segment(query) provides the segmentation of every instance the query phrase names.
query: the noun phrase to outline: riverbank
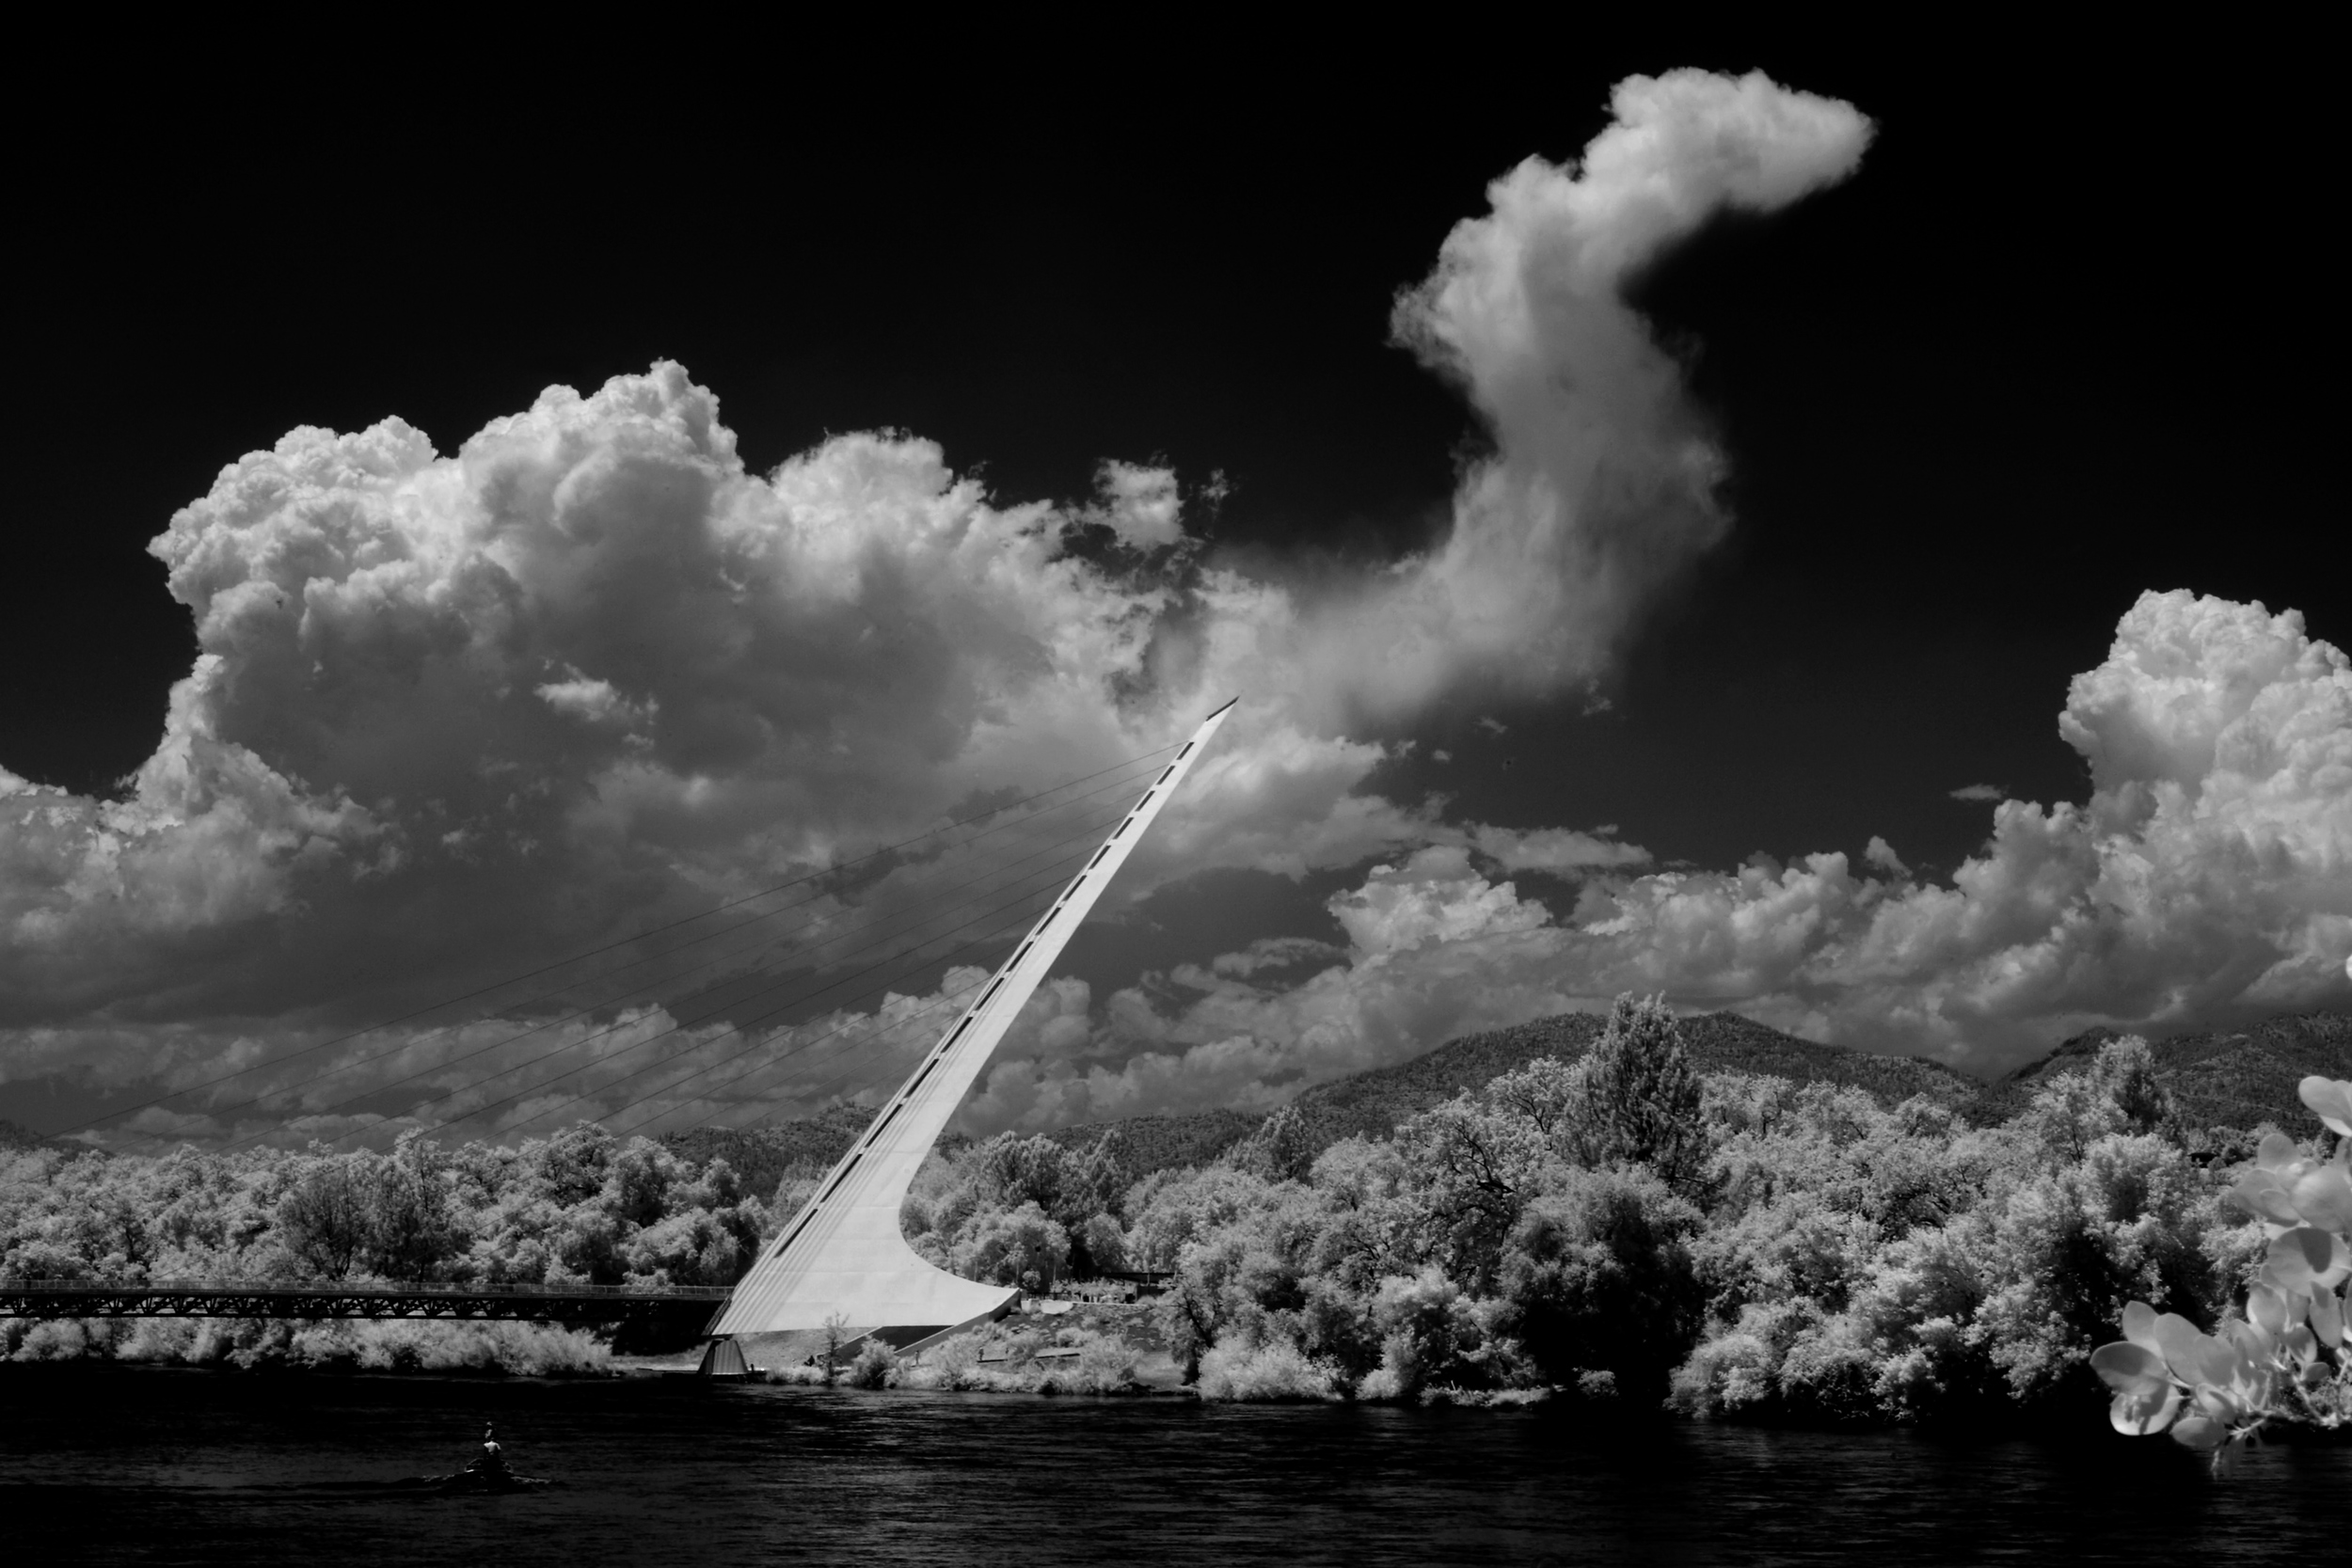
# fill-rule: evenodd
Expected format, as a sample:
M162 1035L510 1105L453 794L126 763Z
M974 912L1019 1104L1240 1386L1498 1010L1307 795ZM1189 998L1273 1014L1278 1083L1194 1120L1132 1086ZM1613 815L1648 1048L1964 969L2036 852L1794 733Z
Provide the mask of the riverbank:
M1157 1308L1151 1304L1101 1304L1031 1299L1006 1317L904 1355L861 1337L814 1330L738 1337L755 1381L775 1385L928 1392L972 1392L1042 1396L1171 1397L1217 1403L1354 1402L1519 1408L1563 1397L1597 1403L1612 1400L1614 1388L1602 1379L1568 1391L1541 1387L1473 1389L1439 1385L1406 1387L1376 1375L1356 1380L1335 1365L1307 1357L1287 1343L1213 1347L1200 1358L1196 1376L1187 1379ZM630 1372L691 1374L700 1364L697 1350L666 1356L615 1357L615 1367Z
M529 1323L346 1320L321 1321L161 1318L80 1320L0 1320L0 1361L26 1364L88 1361L262 1370L467 1373L534 1377L594 1377L619 1374L611 1347L590 1332Z
M1280 1344L1245 1352L1212 1348L1189 1383L1152 1306L1029 1300L1008 1316L905 1356L857 1335L817 1330L741 1337L757 1382L791 1386L1041 1396L1164 1397L1221 1402L1395 1402L1398 1390L1365 1387ZM702 1343L661 1354L619 1354L595 1333L543 1324L401 1320L324 1321L151 1318L0 1322L0 1361L23 1366L79 1362L311 1373L413 1373L543 1378L691 1376L701 1365ZM1413 1391L1410 1403L1522 1406L1549 1400L1551 1390L1475 1391L1438 1386Z

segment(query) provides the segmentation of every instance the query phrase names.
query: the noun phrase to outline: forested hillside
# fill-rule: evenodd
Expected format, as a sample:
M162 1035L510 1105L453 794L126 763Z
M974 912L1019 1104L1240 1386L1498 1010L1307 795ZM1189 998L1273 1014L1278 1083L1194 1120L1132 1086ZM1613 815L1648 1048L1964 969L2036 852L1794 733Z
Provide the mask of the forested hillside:
M1265 1117L1231 1110L1220 1109L1193 1114L1151 1116L1073 1125L1045 1134L1068 1148L1091 1148L1106 1135L1113 1136L1126 1168L1136 1174L1209 1164L1243 1142L1260 1128Z
M1005 1133L928 1165L904 1212L907 1234L922 1254L966 1276L1050 1290L1058 1278L1109 1269L1171 1271L1157 1323L1208 1397L1509 1400L1550 1390L1724 1417L1859 1422L2009 1418L2042 1404L2095 1411L2100 1395L2089 1360L2135 1301L2219 1333L2268 1239L2231 1187L2244 1174L2230 1146L2187 1124L2143 1042L2113 1039L2036 1076L2014 1117L1977 1126L1953 1108L1973 1101L1966 1081L1917 1064L1842 1057L1738 1021L1674 1019L1658 1006L1622 999L1602 1029L1572 1019L1462 1040L1406 1065L1304 1095L1208 1162L1146 1171L1123 1166L1119 1124L1054 1137ZM2328 1156L2333 1142L2306 1107L2294 1131L2263 1149L2273 1166ZM2307 1386L2352 1399L2339 1362L2322 1357Z
M2185 1125L2251 1130L2265 1123L2281 1128L2296 1128L2309 1115L2297 1098L2296 1085L2307 1075L2352 1079L2352 1017L2325 1010L2271 1019L2240 1030L2185 1034L2151 1040L2157 1075L2172 1096ZM1984 1091L1979 1120L1997 1120L2021 1109L2040 1085L2093 1058L2104 1045L2121 1037L2117 1031L2099 1027L2070 1038L2049 1055L2014 1071Z
M1884 1109L1921 1095L1978 1126L1995 1126L2026 1108L2037 1088L2061 1072L2086 1065L2118 1032L2099 1028L2071 1038L2050 1054L1990 1085L1926 1059L1876 1054L1807 1041L1729 1011L1681 1018L1677 1026L1696 1071L1745 1073L1862 1089ZM2315 1012L2272 1020L2242 1031L2177 1036L2153 1044L2154 1065L2186 1128L2296 1127L2305 1115L2295 1087L2304 1075L2352 1078L2352 1017ZM1406 1119L1539 1058L1573 1062L1590 1051L1606 1022L1601 1014L1571 1013L1456 1038L1405 1062L1309 1087L1293 1101L1306 1145L1316 1152L1349 1136L1385 1136ZM842 1155L872 1118L872 1108L837 1105L820 1117L746 1131L697 1131L663 1140L682 1157L699 1161L723 1156L753 1191L771 1195L786 1176L812 1180ZM1071 1149L1092 1148L1105 1133L1117 1132L1121 1162L1134 1176L1208 1164L1249 1138L1264 1117L1221 1109L1072 1125L1044 1134Z
M54 1141L8 1118L0 1118L0 1150L25 1149L54 1147Z
M747 1189L767 1196L787 1179L813 1180L838 1160L873 1119L873 1108L850 1104L831 1106L817 1117L779 1121L770 1126L738 1130L703 1128L666 1135L660 1141L678 1157L697 1163L723 1158Z
M1385 1134L1407 1117L1539 1058L1573 1062L1588 1053L1602 1034L1603 1015L1576 1012L1459 1038L1406 1062L1309 1088L1293 1102L1318 1138L1327 1144L1346 1136ZM1696 1070L1758 1073L1800 1083L1820 1082L1862 1088L1885 1106L1920 1094L1950 1108L1963 1103L1979 1090L1978 1083L1949 1069L1925 1060L1869 1054L1810 1042L1728 1011L1683 1018L1677 1023L1692 1064Z
M1457 1038L1402 1063L1308 1087L1293 1101L1311 1148L1319 1150L1348 1136L1383 1136L1409 1117L1537 1059L1578 1060L1594 1046L1605 1022L1602 1014L1570 1013ZM1699 1070L1756 1072L1800 1083L1820 1082L1863 1088L1884 1105L1921 1094L1949 1107L1965 1103L1982 1087L1976 1081L1932 1062L1852 1052L1801 1039L1728 1011L1682 1019L1679 1023L1693 1064ZM1048 1134L1070 1148L1089 1147L1108 1131L1119 1131L1124 1156L1137 1174L1202 1164L1244 1140L1264 1118L1223 1111L1075 1125Z

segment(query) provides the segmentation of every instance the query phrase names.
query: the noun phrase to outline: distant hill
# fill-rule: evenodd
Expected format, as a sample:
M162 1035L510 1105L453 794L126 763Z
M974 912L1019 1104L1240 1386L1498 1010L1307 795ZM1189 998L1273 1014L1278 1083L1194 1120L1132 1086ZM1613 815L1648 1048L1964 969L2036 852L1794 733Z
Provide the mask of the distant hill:
M1596 1014L1565 1014L1499 1030L1459 1037L1395 1066L1372 1069L1302 1090L1292 1102L1315 1133L1316 1142L1327 1145L1353 1135L1382 1136L1408 1117L1534 1060L1550 1055L1568 1062L1581 1057L1598 1037L1605 1021Z
M1306 1119L1317 1145L1326 1147L1350 1135L1384 1136L1404 1120L1531 1061L1549 1056L1573 1062L1591 1049L1606 1023L1601 1015L1574 1012L1454 1039L1398 1065L1369 1070L1302 1090L1292 1102ZM1728 1011L1678 1020L1686 1044L1699 1071L1753 1071L1804 1082L1826 1081L1861 1087L1889 1105L1918 1093L1958 1108L1981 1090L1980 1082L1933 1062L1852 1052L1801 1039ZM1070 1147L1089 1144L1105 1131L1120 1130L1129 1168L1138 1175L1156 1169L1206 1163L1254 1131L1263 1117L1223 1110L1084 1124L1050 1134Z
M1256 1130L1264 1117L1225 1108L1188 1115L1158 1115L1073 1125L1046 1133L1067 1148L1089 1148L1107 1132L1117 1132L1122 1162L1136 1176L1155 1170L1208 1164Z
M1727 1011L1680 1020L1681 1028L1694 1062L1702 1071L1739 1071L1772 1075L1800 1082L1825 1081L1864 1089L1888 1107L1922 1095L1947 1106L1959 1107L1982 1090L1980 1079L1926 1058L1881 1054L1818 1043L1787 1034Z
M74 1147L37 1132L7 1118L0 1118L0 1150L33 1149Z
M766 1199L787 1176L818 1175L839 1159L874 1118L872 1108L837 1104L811 1118L744 1130L701 1128L664 1135L660 1142L681 1157L703 1163L715 1156L723 1157L750 1190Z
M2223 1127L2249 1130L2265 1121L2297 1135L2310 1132L2314 1120L2296 1092L2301 1078L2312 1074L2352 1080L2352 1015L2322 1010L2273 1019L2241 1030L2183 1034L2150 1042L2159 1078L2170 1091L2184 1121L2192 1128ZM2085 1065L2107 1042L2122 1033L2104 1026L2071 1037L2050 1053L2010 1073L1984 1091L1972 1113L1974 1120L1999 1120L2023 1109L2038 1087L2061 1072Z
M1602 1016L1577 1012L1458 1038L1406 1062L1308 1088L1293 1101L1320 1135L1331 1142L1352 1134L1383 1135L1406 1117L1543 1056L1573 1062L1592 1049L1606 1025ZM1804 1040L1727 1011L1682 1018L1677 1022L1693 1065L1700 1072L1737 1071L1772 1075L1800 1082L1824 1081L1861 1087L1887 1105L1921 1094L1949 1106L1963 1104L1981 1088L1978 1081L1931 1061L1865 1053Z

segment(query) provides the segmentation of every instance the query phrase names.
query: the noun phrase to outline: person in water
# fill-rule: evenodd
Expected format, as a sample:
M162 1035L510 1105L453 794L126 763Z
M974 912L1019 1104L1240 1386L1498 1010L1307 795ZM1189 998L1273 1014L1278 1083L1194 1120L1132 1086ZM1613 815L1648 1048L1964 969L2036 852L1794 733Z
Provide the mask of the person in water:
M501 1446L495 1439L494 1423L485 1423L482 1443L482 1454L467 1468L488 1475L503 1475L507 1471Z

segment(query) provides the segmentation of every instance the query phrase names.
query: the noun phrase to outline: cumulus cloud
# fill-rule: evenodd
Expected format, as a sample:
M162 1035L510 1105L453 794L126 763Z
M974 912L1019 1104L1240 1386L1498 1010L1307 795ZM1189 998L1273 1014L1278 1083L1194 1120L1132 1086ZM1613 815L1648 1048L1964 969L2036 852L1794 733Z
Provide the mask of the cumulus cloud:
M255 1060L262 1069L237 1085L237 1098L189 1109L156 1105L110 1128L109 1142L124 1136L275 1142L297 1147L310 1140L386 1142L413 1126L452 1137L543 1135L594 1114L623 1133L710 1124L728 1126L871 1097L901 1081L990 976L990 969L954 965L932 991L886 993L870 1008L834 1008L792 1023L748 1028L656 1006L627 1007L611 1017L549 1019L535 1026L511 1019L479 1019L444 1030L373 1029L340 1041L326 1055L281 1062L248 1037L224 1054L223 1061ZM1009 1049L1038 1059L1071 1053L1087 1037L1089 992L1083 981L1057 978L1040 988L1006 1037ZM409 1108L390 1113L354 1103L354 1085L372 1090L366 1101L396 1092Z
M1598 870L1560 911L1524 895L1502 875L1527 848L1580 841L1639 857L1609 835L1432 827L1436 841L1377 864L1329 902L1347 944L1279 937L1096 1001L1081 981L1057 980L1034 999L959 1123L971 1132L1212 1106L1269 1108L1309 1084L1399 1059L1457 1034L1574 1008L1597 1008L1621 990L1661 991L1684 1008L1734 1007L1820 1039L1931 1053L1966 1068L1994 1071L2093 1022L2137 1029L2352 1001L2352 662L2304 633L2299 616L2175 593L2145 595L2122 620L2107 660L2074 684L2060 733L2109 759L2086 803L2001 802L1991 839L1945 886L1917 882L1884 839L1873 838L1860 868L1836 852L1717 872ZM628 1104L646 1127L806 1112L884 1086L908 1069L985 972L956 967L934 990L749 1031L644 1008L600 1025L572 1022L510 1044L492 1020L460 1032L478 1057L453 1060L447 1041L385 1033L342 1048L379 1078L396 1066L446 1096L435 1116L472 1115L462 1131L530 1132L600 1103ZM403 1121L334 1111L327 1081L284 1070L296 1136L394 1132ZM181 1135L258 1131L275 1122L154 1112L151 1130ZM560 1047L574 1073L550 1085L531 1058ZM512 1075L478 1082L485 1068L511 1064Z
M641 736L658 710L658 702L650 697L642 703L628 701L608 681L585 678L573 672L570 679L540 685L534 689L537 694L557 711L592 723L617 723L629 733Z
M1613 121L1568 166L1531 157L1489 186L1490 214L1460 223L1445 242L1437 270L1397 302L1394 333L1432 366L1459 381L1493 428L1498 451L1467 477L1444 546L1391 590L1384 696L1416 695L1474 662L1511 681L1547 689L1594 669L1651 595L1727 527L1715 495L1724 462L1677 366L1622 295L1629 277L1720 211L1774 211L1854 172L1871 135L1871 123L1851 104L1781 87L1759 71L1737 78L1686 69L1621 82L1613 94Z
M13 792L4 898L11 961L0 973L0 1010L41 1022L103 1002L131 1017L275 1010L308 1001L295 976L364 947L414 974L480 951L498 962L697 907L923 829L971 794L1025 788L1158 745L1200 698L1192 689L1123 712L1103 688L1138 671L1156 597L1060 556L1049 508L993 509L922 442L845 437L760 478L744 473L710 396L668 365L584 399L560 388L443 457L398 420L351 437L305 429L233 466L155 542L175 594L194 611L201 655L174 695L165 738L121 806Z
M1730 1007L1812 1037L1870 1050L1931 1054L1966 1069L2001 1070L2094 1023L2144 1031L2352 1002L2352 659L2306 634L2299 615L2178 592L2145 594L2122 620L2106 660L2073 683L2058 732L2091 762L2094 788L2086 803L2000 802L1990 841L1944 885L1917 882L1884 839L1872 837L1861 868L1836 851L1723 872L1668 871L1589 881L1562 919L1479 872L1459 848L1433 848L1375 872L1331 905L1352 942L1349 954L1302 983L1258 988L1240 965L1169 976L1191 993L1164 1018L1141 990L1112 999L1109 1026L1147 1044L1125 1069L1051 1070L1015 1062L987 1105L1001 1117L1157 1097L1204 1106L1227 1092L1271 1103L1298 1084L1394 1061L1459 1031L1604 1004L1620 991L1660 992L1686 1010Z
M1673 989L1729 986L1836 1039L1935 1052L1959 1062L2003 1066L2091 1022L2143 1028L2346 1000L2336 967L2352 944L2352 673L2343 652L2306 636L2300 617L2179 592L2145 594L2122 620L2106 661L2074 682L2058 731L2091 762L2094 789L2085 804L2001 801L1990 842L1942 888L1858 879L1833 855L1773 876L1704 879L1675 890L1630 888L1609 922L1611 971ZM1723 960L1691 962L1711 946Z
M1373 955L1412 950L1430 943L1454 942L1495 933L1528 930L1548 924L1548 911L1539 904L1519 900L1512 884L1490 885L1470 868L1467 854L1459 848L1435 846L1417 854L1402 867L1375 866L1362 887L1332 899L1331 910L1358 951Z
M973 1132L1221 1106L1265 1110L1305 1085L1409 1056L1454 1035L1570 1009L1582 1000L1549 973L1562 933L1544 906L1481 874L1461 848L1443 845L1372 869L1362 885L1330 900L1351 944L1303 980L1263 982L1256 965L1227 962L1179 968L1150 985L1110 996L1088 1052L1054 1059L1005 1049L962 1114L961 1124ZM1311 961L1326 953L1288 955Z
M1888 876L1900 879L1907 879L1911 875L1910 869L1883 836L1873 835L1865 847L1864 861Z
M2107 659L2074 681L2058 727L2092 768L2089 800L2042 805L1973 784L1953 797L1994 803L1992 836L1947 885L1918 880L1888 843L1720 871L1665 870L1609 827L1497 828L1369 787L1401 743L1362 738L1438 698L1574 691L1671 575L1722 534L1717 451L1670 357L1622 299L1626 280L1717 210L1777 207L1851 173L1870 134L1853 108L1748 78L1677 72L1620 87L1614 122L1572 164L1513 169L1396 309L1398 337L1464 388L1494 436L1431 548L1368 571L1245 563L1205 550L1167 468L1106 462L1082 504L1003 502L914 438L850 435L752 474L709 394L672 364L582 395L558 387L446 453L397 419L352 436L305 428L233 465L154 542L200 650L126 800L100 801L0 774L0 1075L194 1084L258 1069L141 1124L159 1133L337 1135L395 1129L379 1108L416 1095L465 1131L513 1133L627 1106L649 1127L810 1109L894 1080L976 981L962 912L1041 884L1113 793L1016 828L947 823L1164 745L1232 694L1247 700L1122 879L1122 897L1216 866L1300 876L1370 864L1328 903L1345 944L1276 937L1100 998L1067 979L1039 992L963 1118L971 1131L1206 1105L1270 1106L1307 1083L1407 1056L1451 1035L1651 990L1687 1007L1733 1006L1817 1037L1996 1069L2091 1022L2142 1029L2352 999L2352 673L2296 615L2179 593L2147 594L2122 620ZM374 1029L289 1060L289 1046L624 934L807 877L787 937L749 927L659 996L581 996L448 1030ZM923 988L765 998L741 978L771 966L824 980L879 929L945 974ZM933 829L919 847L859 859ZM1073 548L1093 528L1119 548Z
M1725 526L1710 497L1719 463L1676 368L1621 296L1629 276L1719 209L1779 207L1851 172L1869 130L1852 108L1772 85L1688 71L1622 85L1613 123L1575 164L1526 163L1502 179L1395 311L1399 338L1463 387L1494 437L1430 549L1370 568L1219 558L1191 532L1178 478L1163 467L1106 461L1082 504L1002 501L914 437L847 435L758 474L746 470L713 395L671 363L583 394L559 386L446 451L398 418L352 435L305 427L232 465L153 542L200 648L126 800L79 798L0 773L0 1077L73 1069L102 1081L200 1082L226 1062L405 1007L796 879L1168 742L1232 694L1247 700L1122 880L1121 898L1216 866L1302 875L1381 860L1411 887L1429 848L1478 853L1501 870L1586 878L1646 863L1606 831L1503 832L1445 821L1442 802L1388 800L1367 784L1402 743L1362 737L1454 693L1559 691L1589 680L1648 595ZM812 939L923 905L924 877L950 876L979 852L953 834L824 888L803 923ZM1361 911L1437 950L1528 936L1541 907L1495 898L1476 936L1454 928L1445 895L1363 891ZM1073 548L1095 527L1120 548Z
M1494 451L1466 473L1441 543L1376 572L1285 586L1214 572L1202 586L1207 626L1170 622L1157 651L1171 668L1197 662L1247 673L1280 669L1303 724L1322 732L1410 716L1442 694L1468 689L1541 695L1589 682L1654 594L1722 536L1728 521L1714 496L1724 465L1677 365L1623 295L1637 271L1723 210L1776 210L1852 173L1871 135L1869 121L1850 104L1780 87L1767 78L1681 71L1622 82L1612 98L1615 118L1575 162L1526 161L1489 186L1490 212L1456 226L1428 277L1398 297L1391 323L1397 340L1463 388L1488 428Z
M1102 523L1132 548L1146 550L1177 545L1186 536L1182 518L1182 499L1176 474L1169 468L1137 466L1108 459L1100 465L1097 475L1098 501L1086 515L1087 520Z
M1521 831L1484 825L1471 832L1469 842L1507 871L1540 871L1571 876L1597 869L1645 864L1652 858L1645 848L1617 840L1615 824L1604 824L1589 832L1557 828Z

